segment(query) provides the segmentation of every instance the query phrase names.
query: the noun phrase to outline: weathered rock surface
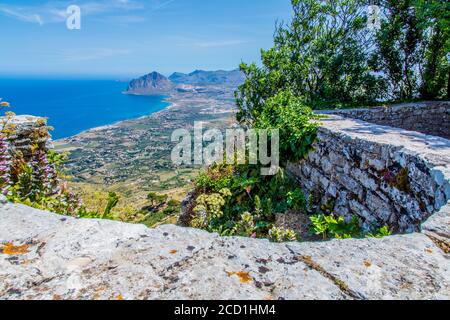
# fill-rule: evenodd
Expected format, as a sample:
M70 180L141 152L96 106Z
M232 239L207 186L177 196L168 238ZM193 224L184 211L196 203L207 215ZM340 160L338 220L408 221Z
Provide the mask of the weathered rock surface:
M45 151L54 147L53 146L51 136L48 130L47 121L45 118L28 115L20 115L9 118L5 117L0 117L0 130L10 131L8 138L11 150L10 149L11 154L18 153L24 157L24 159L28 161L31 155L31 150L37 146L40 150Z
M267 241L243 238L224 238L198 230L169 226L151 230L143 226L107 221L77 219L61 216L19 205L6 204L0 207L0 276L0 299L266 299L450 299L450 269L449 256L426 235L418 233L377 239L358 239L313 243L298 243L276 244ZM436 216L428 228L448 222L448 214ZM440 233L448 233L448 229L438 229Z

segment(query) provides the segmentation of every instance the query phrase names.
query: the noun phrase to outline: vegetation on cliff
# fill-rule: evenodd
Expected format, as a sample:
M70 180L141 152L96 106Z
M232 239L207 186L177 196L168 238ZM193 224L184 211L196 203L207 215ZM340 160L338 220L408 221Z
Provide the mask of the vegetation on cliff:
M289 161L298 161L306 155L314 141L318 120L311 109L334 108L369 105L381 102L401 102L416 99L439 99L448 96L447 75L449 64L445 56L448 51L449 32L448 23L448 4L438 1L405 0L381 2L381 29L377 31L367 28L367 2L356 0L292 0L293 18L289 23L278 25L274 38L274 46L268 50L262 50L262 66L242 63L241 68L247 79L239 88L235 95L238 109L237 120L242 126L260 129L280 129L280 152L282 165ZM260 176L258 167L250 165L238 165L230 166L218 164L208 169L197 181L194 204L192 208L190 225L225 234L271 237L275 240L293 240L292 230L279 230L274 224L274 214L294 209L310 214L311 208L300 191L281 168L275 177ZM365 236L356 220L346 221L330 213L311 216L312 232L327 237L345 238L355 236ZM380 237L390 233L386 226L381 227L368 235Z
M59 153L47 148L50 127L46 125L45 120L41 119L26 136L30 140L28 145L17 148L16 143L18 129L13 121L14 113L8 113L2 119L0 135L0 188L2 195L12 202L24 204L36 208L76 217L89 218L109 219L130 222L142 222L150 226L179 210L179 202L163 197L157 197L158 201L156 203L149 197L151 204L141 210L128 209L114 210L120 201L119 196L112 191L105 196L99 194L93 194L96 202L100 204L95 211L87 209L81 200L80 196L69 188L61 169L68 155Z
M11 121L15 114L9 112L2 120L0 135L0 148L1 170L0 187L4 196L10 201L26 204L37 208L46 209L57 213L73 215L77 214L84 209L77 196L68 190L65 183L59 178L58 173L65 158L65 154L59 154L46 148L45 144L49 136L48 132L49 128L43 119L38 123L27 136L30 140L29 145L24 148L19 149L14 146L14 136L16 132L16 124Z

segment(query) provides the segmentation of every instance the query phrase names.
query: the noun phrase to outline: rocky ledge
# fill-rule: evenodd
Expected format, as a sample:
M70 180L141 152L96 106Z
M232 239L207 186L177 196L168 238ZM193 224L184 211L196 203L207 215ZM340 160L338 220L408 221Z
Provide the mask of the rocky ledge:
M445 208L423 225L424 233L393 236L380 239L354 239L312 243L291 243L277 244L261 240L242 238L224 238L198 230L166 225L153 230L143 226L107 221L77 219L61 216L19 205L5 204L0 207L0 299L450 299L450 270L448 246L449 209Z

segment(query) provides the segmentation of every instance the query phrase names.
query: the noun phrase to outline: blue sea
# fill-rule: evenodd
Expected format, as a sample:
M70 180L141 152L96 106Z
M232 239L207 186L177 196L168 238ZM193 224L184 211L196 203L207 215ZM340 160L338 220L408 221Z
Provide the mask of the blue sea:
M41 80L33 79L12 79L0 78L0 97L12 104L6 111L11 111L19 115L24 114L48 117L48 124L54 127L52 133L53 139L58 139L68 137L94 127L110 124L123 120L136 118L159 111L168 106L164 96L137 96L121 94L127 87L127 83L111 80L63 80L45 79Z

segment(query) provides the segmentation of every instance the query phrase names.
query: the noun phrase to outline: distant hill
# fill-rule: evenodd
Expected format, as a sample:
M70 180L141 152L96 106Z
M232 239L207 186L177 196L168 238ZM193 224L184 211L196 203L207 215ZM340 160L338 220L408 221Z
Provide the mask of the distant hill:
M199 85L216 84L220 84L239 85L244 82L245 78L244 74L240 70L236 69L237 70L227 71L222 70L214 71L209 71L197 70L191 73L187 74L177 72L173 74L169 77L169 80L177 84L192 84Z
M171 82L168 78L161 74L157 72L153 72L137 79L132 80L129 85L125 93L129 94L133 94L152 95L169 93L171 91L175 88L175 84Z
M151 95L166 94L176 90L179 92L199 92L206 89L203 87L195 87L197 86L220 85L228 85L236 87L244 82L245 78L244 74L238 69L230 71L219 70L217 71L209 71L197 70L191 73L187 74L177 72L172 74L169 78L155 71L137 79L131 80L125 93L128 94Z

